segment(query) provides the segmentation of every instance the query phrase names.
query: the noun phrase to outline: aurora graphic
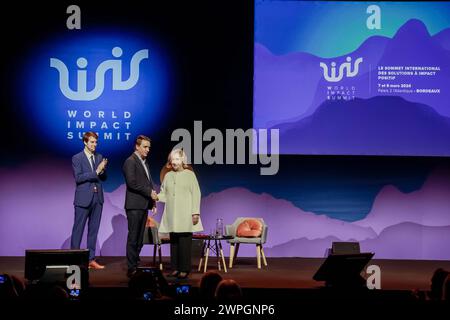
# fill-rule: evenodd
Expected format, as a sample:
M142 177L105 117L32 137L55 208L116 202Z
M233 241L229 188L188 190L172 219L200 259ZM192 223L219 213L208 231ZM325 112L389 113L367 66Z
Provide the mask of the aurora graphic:
M280 128L280 154L426 156L450 156L450 108L450 89L447 84L450 77L450 2L411 3L381 2L374 3L360 2L259 1L255 6L254 85L253 124L255 128Z

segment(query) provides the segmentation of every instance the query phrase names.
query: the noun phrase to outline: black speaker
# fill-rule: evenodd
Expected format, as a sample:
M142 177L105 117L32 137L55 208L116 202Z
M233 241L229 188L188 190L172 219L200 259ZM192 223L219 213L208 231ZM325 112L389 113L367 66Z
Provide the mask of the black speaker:
M331 254L359 254L360 252L360 247L359 242L333 242L332 245Z
M75 265L80 267L81 275L81 287L86 288L88 284L88 280L89 250L85 249L79 250L25 250L25 277L29 282L31 284L36 284L40 282L50 283L55 282L64 282L69 275L66 270L70 266Z
M365 279L360 275L363 269L373 257L375 253L358 253L354 254L330 254L312 278L317 281L325 281L325 285L328 287L343 288L361 288L365 287Z

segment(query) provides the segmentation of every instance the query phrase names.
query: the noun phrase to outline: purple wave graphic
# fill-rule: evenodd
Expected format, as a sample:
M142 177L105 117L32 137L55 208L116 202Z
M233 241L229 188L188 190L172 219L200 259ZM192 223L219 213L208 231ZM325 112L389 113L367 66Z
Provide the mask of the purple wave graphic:
M430 227L418 224L405 222L387 228L375 239L369 239L361 242L360 245L362 251L375 253L375 258L394 259L438 260L450 260L450 246L446 245L450 242L450 226Z
M439 168L433 171L419 190L409 193L404 193L391 185L385 186L378 194L370 212L364 219L352 223L363 226L370 226L375 232L379 233L387 227L405 222L415 223L423 226L436 227L450 226L450 169Z
M441 116L432 108L425 105L409 102L399 97L379 96L367 100L359 99L348 101L329 101L322 104L313 115L297 122L283 125L279 125L280 133L280 149L282 153L325 154L422 155L444 156L450 154L450 118Z
M361 252L371 252L375 253L374 258L381 259L401 259L424 260L446 260L450 259L450 248L447 244L450 240L450 226L434 227L428 227L417 224L404 222L387 228L376 238L360 241ZM330 248L333 241L343 241L335 237L327 237L322 239L309 240L305 238L292 240L287 243L270 248L265 250L268 256L301 257L324 257L329 247Z
M361 250L365 252L374 252L376 258L399 259L450 260L450 248L447 244L450 240L450 169L438 168L432 172L420 190L409 193L403 193L392 186L387 186L382 189L376 198L371 211L367 217L351 224L363 226L369 226L377 232L377 236L360 241ZM291 240L283 244L274 246L266 250L269 256L287 256L322 257L333 241L343 241L339 237L332 236L316 239L299 238Z
M433 36L433 40L434 38L440 46L446 50L450 51L450 29L445 29L441 31Z
M68 239L71 234L74 216L73 200L75 187L74 179L72 173L70 163L63 163L48 159L38 162L33 162L18 168L3 168L0 174L0 209L2 222L0 226L0 255L23 256L26 249L55 249L68 247ZM124 215L124 210L116 207L110 202L105 193L105 200L98 239L100 246L113 232L112 220L116 215ZM121 253L125 246L125 242L114 250ZM101 247L97 246L97 254L100 254Z
M44 249L67 248L73 221L73 202L74 184L70 166L65 163L57 163L47 160L47 164L33 163L18 168L4 169L0 172L1 179L0 186L1 195L0 210L3 222L0 226L0 255L23 255L26 249ZM276 199L267 194L258 195L242 188L231 188L218 193L213 193L202 199L201 211L205 232L213 231L217 217L222 217L226 224L231 224L238 216L255 216L264 218L270 228L267 246L273 246L304 235L310 239L332 235L345 240L360 240L377 236L370 227L364 227L303 211L286 200ZM97 254L108 255L124 255L127 232L125 214L123 208L125 186L122 185L112 193L106 193L101 224L98 236ZM256 248L242 246L239 254L253 256ZM161 204L156 219L160 220L163 208ZM149 248L145 253L150 253Z
M369 238L375 237L376 233L369 227L362 227L339 220L330 218L324 215L317 215L313 213L306 212L295 206L291 202L281 199L277 199L268 194L256 194L244 188L230 188L217 193L210 194L202 200L202 204L201 209L205 230L214 229L216 218L223 218L226 224L232 224L237 217L259 217L264 219L265 223L269 226L268 235L266 246L270 247L278 245L300 237L304 237L308 239L313 239L327 237L331 235L341 239L358 241ZM240 255L255 256L255 247L250 245L243 245L239 250Z
M323 79L323 72L319 65L321 61L329 64L333 61L338 62L344 62L347 55L341 57L330 59L321 58L307 53L293 53L282 56L274 56L263 44L255 43L254 53L255 57L254 84L254 127L261 127L265 128L274 126L278 123L297 121L312 113L324 100L323 90L319 91L318 88L325 88L330 84ZM378 63L389 40L387 37L373 36L368 39L354 52L348 55L355 56L363 56L365 63L361 64L359 76L348 79L346 84L343 79L339 84L350 86L362 82L366 83L369 81L361 81L360 77L367 77L370 71L369 66L373 67Z
M275 125L280 122L291 121L306 112L308 108L313 102L317 86L322 76L318 69L320 59L312 55L305 53L294 53L280 57L273 55L262 44L255 44L254 55L255 55L254 82L254 120L253 127L258 128L266 128Z
M274 246L275 247L267 248L265 250L266 255L272 257L325 257L328 255L328 251L331 246L332 242L339 241L343 240L333 236L329 236L324 238L314 239L311 240L303 237L298 239L291 240L286 243Z
M266 251L268 256L291 256L322 257L333 241L360 241L363 250L376 252L377 258L434 259L450 259L450 253L447 245L450 232L450 171L441 169L431 174L420 190L407 194L403 194L394 188L386 186L377 197L370 213L365 219L351 223L303 211L288 201L275 198L267 194L257 194L243 188L232 188L208 195L202 199L201 212L206 232L214 229L216 218L223 218L226 224L231 224L239 216L263 217L269 227ZM25 249L50 249L67 247L73 221L73 199L74 185L70 165L49 160L30 163L24 166L0 170L0 208L2 224L0 224L0 256L23 256ZM123 185L114 191L106 194L101 226L98 237L98 255L124 255L127 232L126 218L122 207L125 189ZM240 248L240 256L255 256L255 246L247 245ZM153 250L144 246L144 255L150 255ZM161 216L163 207L159 205L158 221ZM168 254L168 246L164 246L164 254ZM224 250L228 255L228 245Z
M435 36L430 36L425 26L421 21L413 19L405 23L391 39L384 37L376 36L368 38L358 49L345 55L330 59L321 58L305 53L293 53L282 56L275 56L261 44L255 43L254 121L254 128L276 127L280 124L293 123L312 115L326 99L327 88L337 85L349 88L355 87L355 96L367 99L378 95L377 71L378 65L425 66L439 66L442 70L432 77L421 77L407 78L406 83L411 83L414 88L441 88L440 94L402 93L382 93L388 95L399 96L413 102L427 104L443 116L450 116L450 108L448 104L450 97L450 91L446 85L450 79L450 72L449 29L444 30ZM345 77L340 81L335 83L326 81L323 76L323 72L318 63L323 62L329 65L334 61L339 66L348 56L352 57L354 62L359 56L364 59L360 66L357 76L349 78Z

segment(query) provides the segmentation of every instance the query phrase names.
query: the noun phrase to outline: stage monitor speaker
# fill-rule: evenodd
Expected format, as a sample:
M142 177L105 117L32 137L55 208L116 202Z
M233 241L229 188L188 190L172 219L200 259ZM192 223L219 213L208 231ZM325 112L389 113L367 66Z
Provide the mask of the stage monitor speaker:
M360 247L359 242L333 242L332 245L331 254L359 254L360 252Z
M75 265L80 266L81 276L81 284L82 288L86 288L88 284L88 280L89 250L85 249L78 250L25 250L25 277L29 282L30 284L45 283L47 284L59 282L63 282L70 274L67 273L68 266Z
M319 281L325 281L326 287L345 288L360 288L365 286L365 279L360 275L363 269L373 257L375 253L357 253L355 254L333 254L329 255L317 271L313 277L314 280Z

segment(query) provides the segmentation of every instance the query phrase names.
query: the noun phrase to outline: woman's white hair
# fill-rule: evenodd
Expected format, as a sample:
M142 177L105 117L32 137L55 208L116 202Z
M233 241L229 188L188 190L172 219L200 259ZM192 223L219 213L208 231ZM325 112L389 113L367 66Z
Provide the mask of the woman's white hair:
M167 166L170 167L171 167L171 163L172 157L176 155L180 156L182 163L183 167L186 168L188 167L187 158L186 153L181 149L174 149L169 153Z

